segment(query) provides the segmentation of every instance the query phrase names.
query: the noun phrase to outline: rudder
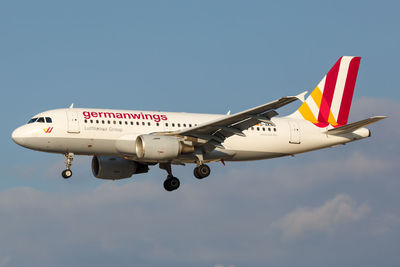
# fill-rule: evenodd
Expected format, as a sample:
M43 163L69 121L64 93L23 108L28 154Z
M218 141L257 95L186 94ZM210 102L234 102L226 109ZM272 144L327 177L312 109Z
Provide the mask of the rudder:
M361 57L342 56L335 64L306 99L296 112L303 118L311 122L319 127L324 127L331 125L334 127L338 127L347 124L350 109Z

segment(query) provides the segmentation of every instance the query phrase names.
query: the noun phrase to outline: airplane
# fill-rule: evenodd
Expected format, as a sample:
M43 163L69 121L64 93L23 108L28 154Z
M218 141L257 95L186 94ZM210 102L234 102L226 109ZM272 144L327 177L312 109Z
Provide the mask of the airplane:
M194 177L202 179L210 175L210 167L205 163L233 161L246 161L267 159L288 156L343 144L370 137L372 132L364 127L387 117L376 116L352 123L347 123L361 57L344 56L339 59L305 100L306 91L296 96L287 96L235 114L202 114L132 110L120 110L85 108L74 108L73 104L68 108L45 111L33 116L28 123L14 130L11 137L16 144L33 150L64 154L66 168L62 173L62 178L70 178L72 174L71 167L74 155L89 155L93 157L91 167L93 175L97 178L115 180L128 178L136 174L147 173L150 166L157 165L168 173L164 183L165 190L173 191L179 188L180 180L173 176L171 165L195 164ZM276 110L299 99L302 103L298 109L288 116L279 117Z

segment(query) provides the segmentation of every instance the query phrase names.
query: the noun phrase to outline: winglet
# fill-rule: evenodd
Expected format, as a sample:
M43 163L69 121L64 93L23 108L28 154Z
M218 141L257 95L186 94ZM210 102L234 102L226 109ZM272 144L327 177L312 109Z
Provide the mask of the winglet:
M305 91L301 93L295 96L295 97L301 101L301 102L305 102L305 96L308 92L309 91Z
M74 106L74 103L72 103L69 107L71 110Z

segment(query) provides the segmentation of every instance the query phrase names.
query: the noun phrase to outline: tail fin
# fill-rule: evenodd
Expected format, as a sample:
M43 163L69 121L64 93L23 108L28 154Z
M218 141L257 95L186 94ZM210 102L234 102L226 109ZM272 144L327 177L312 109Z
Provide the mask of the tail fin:
M331 124L334 128L347 124L350 109L361 57L342 56L320 82L316 88L312 92L295 113L306 120L307 120L319 127L325 127Z

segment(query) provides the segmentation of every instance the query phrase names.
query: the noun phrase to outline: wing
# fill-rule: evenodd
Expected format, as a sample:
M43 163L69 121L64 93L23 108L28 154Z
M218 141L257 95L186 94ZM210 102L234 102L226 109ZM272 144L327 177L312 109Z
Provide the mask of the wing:
M293 96L283 97L279 99L253 108L231 115L224 115L220 118L197 126L192 128L186 128L178 131L167 133L169 135L176 135L188 137L194 137L195 139L187 138L187 140L197 143L210 145L212 149L216 147L222 147L221 143L227 138L233 135L245 136L243 131L261 122L264 122L274 124L269 120L278 114L275 110L292 102L298 99L304 100L304 95L308 92L304 92L297 96Z
M332 129L328 130L327 133L327 134L336 135L348 133L350 133L358 129L366 126L376 122L383 119L388 118L385 116L376 116L374 117L373 117L356 122L342 126Z

